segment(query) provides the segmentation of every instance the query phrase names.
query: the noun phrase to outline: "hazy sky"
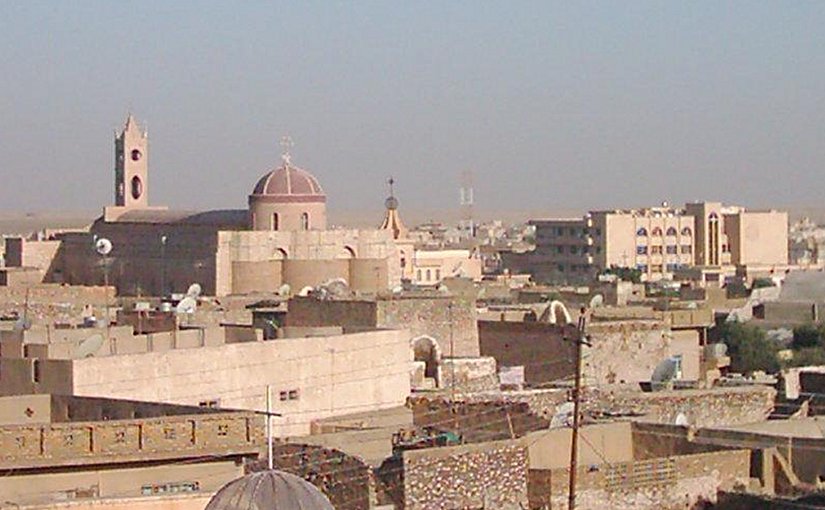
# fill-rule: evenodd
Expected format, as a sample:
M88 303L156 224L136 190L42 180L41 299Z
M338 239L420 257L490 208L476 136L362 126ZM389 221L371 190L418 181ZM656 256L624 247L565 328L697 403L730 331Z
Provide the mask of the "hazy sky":
M294 140L293 162L316 173L336 210L381 209L387 175L395 175L402 209L445 209L457 207L459 172L473 169L478 210L509 210L614 207L710 198L753 205L821 204L825 189L825 2L487 2L155 2L35 2L27 0L0 4L0 210L95 209L112 201L113 133L130 109L150 129L151 202L181 208L243 207L256 179L279 161L279 138L288 132Z

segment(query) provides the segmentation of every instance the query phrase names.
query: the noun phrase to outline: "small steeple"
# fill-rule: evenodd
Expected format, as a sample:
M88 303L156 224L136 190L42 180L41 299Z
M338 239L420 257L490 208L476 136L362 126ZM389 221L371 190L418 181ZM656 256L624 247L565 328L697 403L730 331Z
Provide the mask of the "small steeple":
M384 220L381 227L382 230L391 230L393 234L394 239L406 238L408 230L401 221L398 211L398 201L394 195L394 185L395 181L392 176L387 181L389 189L389 195L385 202L386 211Z

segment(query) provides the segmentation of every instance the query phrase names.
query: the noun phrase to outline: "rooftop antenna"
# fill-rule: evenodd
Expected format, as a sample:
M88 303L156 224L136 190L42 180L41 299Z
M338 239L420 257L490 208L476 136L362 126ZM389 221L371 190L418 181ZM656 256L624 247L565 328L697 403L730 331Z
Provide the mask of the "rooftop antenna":
M473 174L472 170L466 170L461 173L460 182L460 194L461 218L462 228L466 230L470 237L474 237L475 233L474 216L474 201Z
M96 253L102 257L104 277L105 309L106 338L107 342L110 338L110 318L109 285L109 272L108 257L114 247L109 239L100 237L96 239L94 246Z

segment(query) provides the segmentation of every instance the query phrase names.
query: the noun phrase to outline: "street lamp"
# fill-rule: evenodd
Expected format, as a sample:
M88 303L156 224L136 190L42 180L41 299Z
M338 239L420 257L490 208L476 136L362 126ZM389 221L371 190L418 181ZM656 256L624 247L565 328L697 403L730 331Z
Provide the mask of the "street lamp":
M110 335L110 323L109 314L110 310L108 289L109 283L108 256L111 252L113 247L111 241L105 238L98 238L95 243L95 251L102 257L104 277L105 307L106 335L106 339L108 342Z

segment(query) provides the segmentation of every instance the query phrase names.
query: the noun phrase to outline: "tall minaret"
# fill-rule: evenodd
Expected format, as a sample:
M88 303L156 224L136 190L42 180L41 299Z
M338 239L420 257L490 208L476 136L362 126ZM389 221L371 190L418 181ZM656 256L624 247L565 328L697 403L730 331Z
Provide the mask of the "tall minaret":
M148 207L148 131L142 130L133 116L129 113L124 127L120 134L115 134L115 205L120 207L139 208Z

